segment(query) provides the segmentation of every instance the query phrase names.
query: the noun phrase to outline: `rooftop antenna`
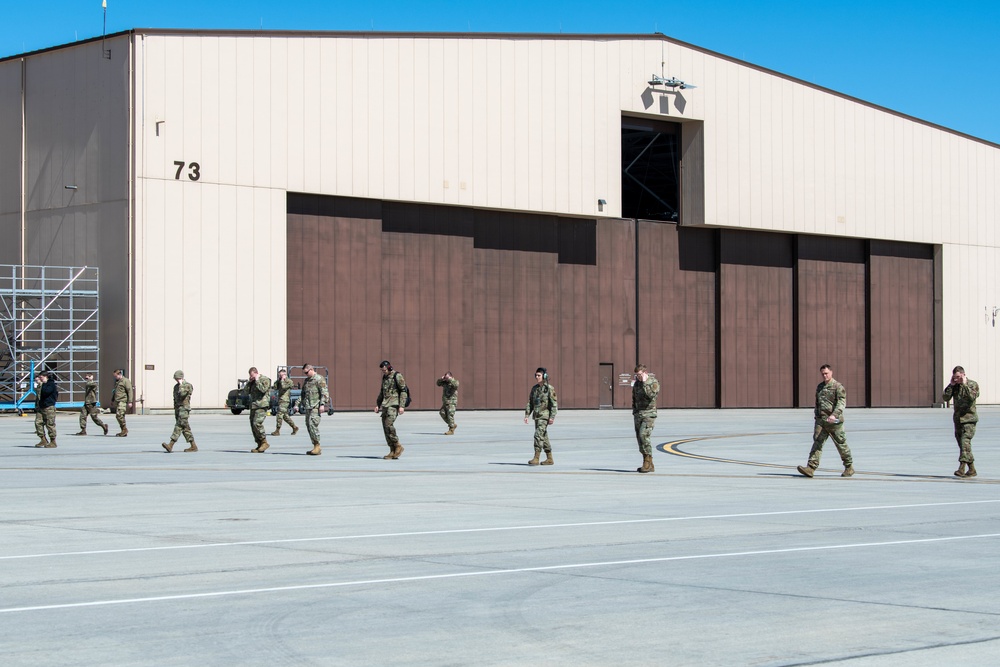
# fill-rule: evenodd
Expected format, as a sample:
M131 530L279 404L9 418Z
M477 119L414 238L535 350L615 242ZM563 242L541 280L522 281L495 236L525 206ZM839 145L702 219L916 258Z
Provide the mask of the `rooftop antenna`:
M107 0L102 0L103 18L102 43L102 50L103 58L110 60L111 58L111 50L105 48L106 32L107 6Z

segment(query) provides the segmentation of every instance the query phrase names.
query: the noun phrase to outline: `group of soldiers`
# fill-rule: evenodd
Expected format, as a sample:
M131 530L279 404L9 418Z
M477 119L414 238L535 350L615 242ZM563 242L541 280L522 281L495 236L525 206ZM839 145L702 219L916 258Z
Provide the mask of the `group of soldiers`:
M824 442L832 437L844 465L843 477L854 476L853 457L846 439L844 420L846 388L834 378L831 366L825 363L820 369L822 380L816 387L813 442L806 466L796 466L801 475L812 478L819 466ZM270 404L270 390L274 387L277 398L276 428L270 435L279 436L283 422L291 426L293 436L300 430L289 416L292 382L285 369L280 369L275 383L251 366L246 389L250 398L250 425L255 444L252 453L263 453L269 448L264 423ZM967 378L963 367L956 366L949 384L944 390L943 401L953 403L955 436L960 451L959 467L953 474L961 478L977 477L971 446L978 420L976 401L979 395L979 384ZM534 421L534 457L527 462L530 466L555 464L547 431L558 413L558 398L545 367L538 367L525 410L524 422ZM637 473L654 472L651 437L657 415L657 398L661 385L642 363L634 368L632 387L632 409L635 432L642 463ZM394 425L410 403L410 393L404 377L386 359L379 364L383 379L374 410L381 415L383 432L389 451L382 459L391 460L399 459L404 450ZM306 377L302 387L299 407L304 416L312 447L306 454L316 456L321 455L320 428L321 413L332 411L327 381L308 363L302 367ZM55 407L59 394L53 375L42 369L36 380L36 433L40 440L36 447L56 448ZM179 369L174 374L173 396L175 425L168 442L161 443L169 454L182 435L189 446L183 452L198 452L189 422L192 387ZM442 405L439 414L449 429L443 435L453 435L457 427L455 420L458 402L459 382L449 370L435 382L442 390ZM133 388L123 369L116 369L112 402L120 429L116 437L127 437L126 413L133 400ZM80 414L80 436L85 436L88 416L107 436L108 426L101 420L97 402L97 384L92 373L87 373L84 402Z
M832 438L844 465L842 477L854 476L853 457L846 440L844 425L844 410L846 406L846 390L843 385L834 379L831 366L825 363L820 369L822 380L817 387L814 414L815 421L812 447L806 466L797 466L798 473L812 479L819 465L823 446L828 438ZM979 395L979 384L967 378L965 370L962 366L956 366L949 384L944 390L942 398L944 403L953 402L954 435L959 448L959 468L952 474L960 478L977 477L971 446L978 420L976 401Z
M46 368L36 374L35 387L36 400L35 407L35 429L40 441L34 446L42 448L57 448L56 411L55 406L58 400L58 388L53 374ZM85 395L79 418L80 431L74 435L85 437L88 417L107 435L109 428L100 418L100 410L97 406L98 385L92 373L84 373ZM112 402L120 429L116 437L127 437L128 433L125 417L128 407L133 401L133 391L131 382L124 374L124 369L116 369L113 373L116 380L112 396Z

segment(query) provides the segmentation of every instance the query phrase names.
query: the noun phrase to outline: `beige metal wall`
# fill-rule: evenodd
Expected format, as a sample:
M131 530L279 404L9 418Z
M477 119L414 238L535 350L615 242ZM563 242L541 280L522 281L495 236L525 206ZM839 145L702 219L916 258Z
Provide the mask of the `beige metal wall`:
M704 121L705 218L685 223L932 243L956 242L990 250L971 254L964 270L985 276L996 247L999 149L695 49L654 38L457 37L363 34L326 36L153 34L136 35L136 263L140 276L136 302L136 364L157 367L143 382L164 402L173 366L202 367L196 404L216 405L250 362L267 369L285 360L284 191L600 217L620 215L620 115L624 113L682 121ZM646 82L652 73L681 77L699 88L670 92L650 90ZM996 285L968 285L969 312L983 310ZM961 355L960 332L944 324L943 361ZM996 365L982 373L985 400L1000 400ZM161 254L185 267L181 302ZM955 252L943 253L946 291L956 281ZM178 179L174 162L199 163L200 180L191 182L187 165ZM995 340L985 340L980 355L995 359ZM239 285L240 271L255 277L255 290ZM210 245L192 250L193 239L207 237ZM602 213L597 210L598 198L609 202Z
M981 402L1000 403L1000 357L997 346L1000 341L1000 273L997 268L1000 263L1000 250L994 247L954 244L944 244L942 248L942 321L944 336L942 375L942 386L949 381L953 366L963 365L969 377L979 382L982 394Z

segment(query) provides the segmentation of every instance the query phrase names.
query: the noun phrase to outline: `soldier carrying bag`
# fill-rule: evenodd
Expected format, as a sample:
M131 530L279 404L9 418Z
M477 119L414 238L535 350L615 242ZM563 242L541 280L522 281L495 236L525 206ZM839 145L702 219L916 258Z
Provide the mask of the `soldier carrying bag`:
M406 389L407 397L404 405L403 406L404 409L409 407L412 401L412 394L409 388L407 387L400 387L398 377L399 379L399 374L397 371L394 375L394 381L398 392L402 391L404 388Z

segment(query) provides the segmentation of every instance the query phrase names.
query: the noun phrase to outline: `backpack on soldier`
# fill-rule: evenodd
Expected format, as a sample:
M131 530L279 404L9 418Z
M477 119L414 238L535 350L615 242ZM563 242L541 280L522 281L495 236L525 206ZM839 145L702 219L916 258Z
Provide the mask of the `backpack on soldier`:
M407 397L404 405L403 406L404 409L409 407L412 401L412 394L409 387L400 387L398 377L399 379L399 374L397 371L394 376L394 381L398 392L405 388L406 389Z

